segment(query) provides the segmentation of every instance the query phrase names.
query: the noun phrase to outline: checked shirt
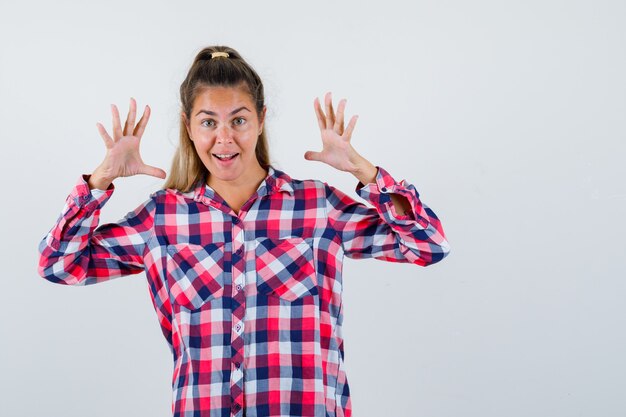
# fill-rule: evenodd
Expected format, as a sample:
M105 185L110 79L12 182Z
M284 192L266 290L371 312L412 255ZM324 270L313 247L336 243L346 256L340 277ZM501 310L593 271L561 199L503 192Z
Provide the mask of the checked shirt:
M345 370L342 331L342 258L369 258L427 266L442 260L451 251L438 217L420 199L415 187L404 180L398 182L380 166L373 184L358 183L355 192L373 207L369 207L320 180L297 180L270 166L267 176L250 199L235 214L222 197L201 180L188 193L172 189L158 190L118 222L99 225L100 211L116 188L111 184L107 190L89 190L87 173L80 175L53 227L39 243L39 274L50 282L69 285L91 285L119 277L145 272L148 288L160 327L171 350L174 363L172 379L172 410L174 417L270 417L287 416L310 417L350 417L352 408ZM389 193L396 193L407 198L412 209L403 215L397 214Z

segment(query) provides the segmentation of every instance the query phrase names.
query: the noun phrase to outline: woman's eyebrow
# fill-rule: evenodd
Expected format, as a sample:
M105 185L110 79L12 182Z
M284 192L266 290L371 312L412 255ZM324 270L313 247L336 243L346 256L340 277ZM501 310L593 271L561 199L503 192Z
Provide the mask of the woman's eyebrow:
M218 114L214 112L209 110L201 109L201 111L200 109L196 115L196 116L200 114L201 113L205 113L209 115L216 115ZM236 109L232 111L229 115L233 115L242 110L247 110L249 113L250 111L247 107L243 106L241 107Z

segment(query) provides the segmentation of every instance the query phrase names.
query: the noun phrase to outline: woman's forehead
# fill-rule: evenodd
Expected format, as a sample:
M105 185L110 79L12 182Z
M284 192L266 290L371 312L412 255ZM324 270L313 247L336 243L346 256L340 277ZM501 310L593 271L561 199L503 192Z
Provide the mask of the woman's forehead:
M229 111L235 108L243 106L249 107L253 105L252 99L247 91L240 87L230 87L217 86L213 87L207 87L201 90L196 97L194 103L194 108L201 107L205 109L209 106L217 108L222 111Z

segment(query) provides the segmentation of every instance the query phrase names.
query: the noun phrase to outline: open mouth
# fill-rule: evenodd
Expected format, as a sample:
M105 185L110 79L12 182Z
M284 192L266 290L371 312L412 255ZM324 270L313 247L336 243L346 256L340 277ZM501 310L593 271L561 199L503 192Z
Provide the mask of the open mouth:
M239 155L239 153L235 153L231 154L211 154L219 160L222 161L229 161L233 159Z

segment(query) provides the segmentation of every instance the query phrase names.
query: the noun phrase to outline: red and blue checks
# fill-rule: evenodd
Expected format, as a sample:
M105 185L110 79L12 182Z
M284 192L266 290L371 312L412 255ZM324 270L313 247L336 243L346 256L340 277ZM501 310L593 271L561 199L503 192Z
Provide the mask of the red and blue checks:
M297 180L270 166L268 175L237 215L224 200L202 181L186 194L173 189L159 190L119 221L98 226L100 210L115 190L113 184L104 192L89 191L87 173L80 176L54 226L39 244L39 274L51 282L70 285L88 285L145 271L150 295L161 327L174 359L172 410L175 417L276 416L351 417L350 393L345 371L342 331L342 257L369 258L427 266L443 259L451 250L436 214L421 201L414 185L395 181L388 172L378 166L375 183L357 186L355 192L374 207L366 206L324 182L316 180ZM389 193L396 193L407 198L413 210L403 215L397 214Z

